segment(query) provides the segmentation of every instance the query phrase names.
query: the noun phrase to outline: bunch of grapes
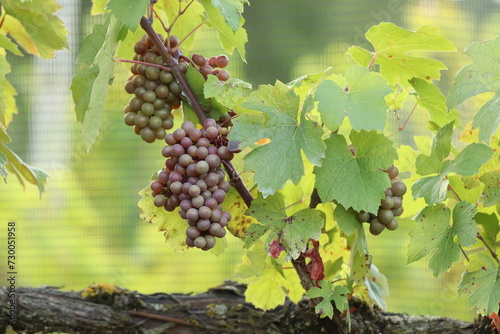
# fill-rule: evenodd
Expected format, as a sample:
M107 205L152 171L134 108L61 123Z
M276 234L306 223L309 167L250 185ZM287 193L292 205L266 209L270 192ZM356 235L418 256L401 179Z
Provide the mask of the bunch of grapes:
M197 66L199 71L204 77L205 79L211 74L216 75L220 81L226 81L230 78L230 74L227 70L223 69L228 65L229 61L228 57L224 55L220 55L216 57L206 58L202 55L198 54L194 54L192 57L193 64Z
M395 217L400 216L403 212L402 199L407 190L406 185L399 179L397 177L399 173L398 168L392 165L385 170L391 181L391 187L385 188L385 198L381 200L381 203L378 211L376 215L374 214L362 211L357 214L357 220L360 222L366 222L370 224L369 232L374 235L378 235L386 228L389 230L394 230L398 227L398 223Z
M158 139L162 139L166 137L166 130L173 128L173 119L172 110L180 107L181 103L181 89L161 56L159 51L149 36L145 35L134 45L135 54L133 59L142 63L134 63L131 67L132 74L125 84L125 91L133 96L124 110L125 113L124 120L127 125L134 127L134 132L142 138L145 142L151 143ZM164 42L173 48L178 45L178 40L176 36L171 36ZM185 72L188 66L188 63L181 63L181 69ZM159 65L164 69L152 66L146 64ZM162 35L157 35L163 40Z
M203 129L197 129L192 122L186 121L174 132L166 135L165 140L167 144L162 151L163 156L167 158L165 165L165 169L159 172L156 180L150 183L154 198L154 204L158 207L163 207L168 211L173 211L176 207L180 207L180 216L187 220L186 243L189 247L196 247L207 251L215 246L215 237L222 238L226 233L225 227L231 219L230 213L222 210L221 205L231 185L225 181L225 172L221 167L222 161L230 161L233 157L233 153L228 150L226 137L228 132L227 128L219 126L214 119L208 119L203 122Z

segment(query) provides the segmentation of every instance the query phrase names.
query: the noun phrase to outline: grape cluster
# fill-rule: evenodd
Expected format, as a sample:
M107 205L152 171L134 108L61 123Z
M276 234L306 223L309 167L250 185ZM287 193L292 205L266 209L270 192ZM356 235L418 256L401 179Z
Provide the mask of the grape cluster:
M229 61L228 57L224 55L220 55L216 57L206 58L202 55L198 54L194 54L192 57L192 63L198 67L199 72L203 75L205 79L211 74L216 75L220 81L226 81L230 78L230 74L227 70L223 69L228 65Z
M166 137L166 130L173 128L173 119L172 110L180 107L181 103L181 89L173 75L168 69L163 60L158 49L153 43L149 36L145 35L134 46L135 55L132 59L142 63L134 63L131 67L132 74L125 84L125 91L130 94L134 94L127 105L124 110L125 113L124 120L127 125L134 127L134 132L142 138L145 142L151 143L158 139L162 139ZM169 44L171 48L177 46L178 40L175 36L171 36L166 40L165 44ZM188 66L188 63L181 63L181 70L185 72ZM153 66L149 66L145 64L160 65L163 69ZM157 35L163 40L161 34Z
M182 124L180 128L166 135L165 140L167 144L162 151L163 156L167 158L165 165L165 169L159 172L156 180L150 183L154 198L154 204L158 207L163 207L168 211L173 211L176 207L180 207L180 215L189 225L186 231L186 244L190 247L196 247L207 251L215 246L215 237L222 238L226 233L225 227L231 219L231 213L222 210L221 204L230 188L230 184L224 180L225 172L221 167L222 161L230 161L234 156L228 149L226 136L228 132L227 128L219 126L214 119L208 119L203 122L203 129L197 129L192 122L187 121Z
M362 211L357 214L357 220L360 222L369 222L370 226L369 231L374 235L378 235L386 228L389 230L395 230L398 226L398 222L395 217L400 216L403 212L402 199L407 190L406 185L399 179L397 177L399 173L398 168L392 165L385 170L391 181L391 187L385 188L385 198L381 200L381 203L378 211L376 215L374 214Z

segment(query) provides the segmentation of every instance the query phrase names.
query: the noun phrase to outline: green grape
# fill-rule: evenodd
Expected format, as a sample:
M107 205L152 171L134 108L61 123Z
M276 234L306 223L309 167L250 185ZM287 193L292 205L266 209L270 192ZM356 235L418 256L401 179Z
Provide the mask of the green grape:
M399 180L398 180L392 183L392 190L394 195L397 196L401 197L402 196L406 193L407 189L406 185L402 182Z
M392 197L390 196L385 196L385 198L381 200L381 207L384 209L391 209L393 207L394 203L394 201Z
M149 143L150 143L154 142L156 138L156 134L155 131L150 128L146 126L147 127L142 128L140 132L140 135L143 140Z
M398 225L398 221L394 218L390 223L385 225L388 230L393 230L397 229Z
M357 213L356 217L359 222L368 222L370 219L370 214L367 212L361 211Z
M379 221L384 224L387 224L391 222L394 217L394 215L392 211L391 210L379 209L378 214L377 216Z
M378 235L385 229L385 225L380 222L377 218L373 218L370 222L370 226L369 229L370 233L374 235Z
M149 123L148 124L151 129L155 130L162 127L162 122L163 122L161 118L157 116L153 116L149 119Z

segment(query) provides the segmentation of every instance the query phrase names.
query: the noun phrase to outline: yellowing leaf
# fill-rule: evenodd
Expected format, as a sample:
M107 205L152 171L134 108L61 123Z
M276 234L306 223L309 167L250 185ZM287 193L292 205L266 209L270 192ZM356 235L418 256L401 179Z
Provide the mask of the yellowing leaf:
M392 85L398 83L405 87L409 86L408 80L414 77L428 80L431 79L440 79L440 71L447 68L442 62L427 58L411 56L408 54L414 51L456 51L456 49L450 41L439 34L439 28L431 25L424 26L414 32L399 27L392 23L384 22L376 26L371 27L367 32L365 36L371 43L375 50L373 55L374 63L380 65L380 73ZM361 66L367 66L366 60L368 51L355 46L350 48L348 52Z

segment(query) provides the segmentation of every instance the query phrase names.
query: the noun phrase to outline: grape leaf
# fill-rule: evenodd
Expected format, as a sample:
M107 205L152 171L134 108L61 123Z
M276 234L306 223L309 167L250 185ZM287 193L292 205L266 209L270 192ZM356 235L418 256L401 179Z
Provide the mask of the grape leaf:
M265 199L259 194L258 198L254 199L251 206L245 213L257 219L262 225L261 229L265 232L270 231L270 233L266 240L266 250L270 253L270 244L278 238L280 244L284 247L287 254L287 260L291 259L296 259L300 254L306 250L309 239L319 239L324 222L324 218L318 210L306 208L299 211L288 217L286 211L282 195L279 192L274 195L270 196ZM250 226L249 233L255 230L255 224Z
M6 111L7 107L5 101L5 95L4 93L6 89L8 82L6 78L5 79L5 75L11 72L10 66L7 61L5 55L1 54L3 55L0 55L0 124L6 127L7 126L6 121Z
M446 198L449 181L445 179L446 175L453 172L465 176L472 175L478 172L481 166L487 162L493 155L493 150L488 146L481 144L471 144L467 146L452 160L443 160L449 155L451 148L451 139L453 127L453 123L449 123L439 130L433 141L430 155L419 154L416 160L417 173L421 175L425 175L438 172L438 176L429 176L418 180L413 184L412 189L413 198L423 197L429 205L441 202Z
M6 176L5 168L11 173L16 175L21 185L24 187L24 180L38 187L41 196L45 189L45 184L49 175L41 169L31 166L27 164L4 144L10 142L10 138L5 131L2 125L0 125L0 153L3 157L0 162L4 166L2 174Z
M310 298L322 298L322 300L315 308L316 313L322 318L328 317L332 320L334 311L333 309L332 300L335 304L335 307L341 312L347 310L349 305L348 300L349 291L347 287L338 285L334 286L330 281L321 280L319 283L320 287L313 287L307 292L306 296Z
M286 296L285 291L288 291L289 297L292 301L298 302L302 296L304 291L300 284L300 281L297 275L289 271L285 276L280 273L271 262L271 258L266 256L265 263L265 268L259 279L249 284L245 293L246 301L251 303L256 307L266 310L272 309L280 305L283 305Z
M362 66L367 66L373 58L375 64L380 64L380 74L392 85L399 84L404 87L409 87L409 80L415 77L425 79L440 79L440 70L448 68L442 62L428 58L409 56L408 54L415 51L456 51L456 49L450 41L439 34L439 28L435 26L429 25L419 28L416 32L403 29L392 23L384 22L370 28L365 35L368 40L373 46L375 50L373 54L366 50L356 46L351 47L347 52Z
M483 205L487 207L490 206L495 205L500 202L500 170L496 170L484 174L479 178L481 182L485 184L481 198Z
M92 15L103 14L106 12L105 8L107 1L108 0L92 0L91 16Z
M457 74L455 79L455 83L451 88L447 98L447 103L449 107L453 107L478 94L486 92L494 92L496 95L480 109L474 118L473 124L473 128L480 127L479 140L489 143L492 134L495 133L500 123L500 114L499 109L500 100L499 96L500 90L500 36L497 36L495 39L474 43L464 50L464 53L468 55L474 62L461 69Z
M204 85L204 96L207 98L214 98L221 104L228 108L233 108L238 100L238 99L242 97L246 92L251 90L252 86L251 84L235 78L231 78L225 82L221 82L215 75L209 75Z
M7 36L3 35L0 34L0 47L5 49L8 50L14 54L19 56L23 56L22 52L18 49L18 46L11 41Z
M163 207L156 207L154 204L154 199L149 185L138 193L141 197L138 203L138 206L140 210L140 217L147 223L158 224L158 231L163 231L165 236L166 244L169 248L176 252L182 252L188 249L184 239L186 238L185 231L187 226L185 221L179 216L179 208L171 212L166 211Z
M443 162L445 158L449 155L451 147L451 139L453 132L453 123L449 123L440 129L434 138L432 144L431 149L431 153L429 156L421 154L417 157L415 165L417 169L417 173L421 175L427 175L433 173L439 173L442 169Z
M387 304L385 298L389 297L389 286L387 282L387 278L379 270L374 264L371 264L370 269L366 276L364 283L367 289L369 295L371 299L375 301L381 309L387 309Z
M467 202L463 201L456 204L453 210L453 222L450 226L450 210L443 205L439 205L429 206L420 211L414 219L418 223L409 233L411 239L408 250L408 264L416 261L432 253L429 263L429 267L436 277L451 267L452 263L458 261L460 256L460 249L459 245L467 247L474 244L477 231L477 226L473 218L476 213L475 206ZM458 239L458 244L453 240L456 235Z
M376 129L383 130L385 125L388 107L385 101L384 97L393 91L385 80L378 73L370 72L367 68L357 66L347 69L345 76L345 84L340 85L336 82L332 80L324 80L318 87L315 94L315 100L318 101L318 111L320 112L322 120L330 130L335 131L342 123L345 116L349 117L350 122L355 130L372 130Z
M225 19L227 25L235 32L237 31L240 26L240 21L242 17L241 15L243 11L243 1L237 0L212 0L211 5L218 8Z
M266 259L268 256L266 252L265 253L265 248L262 242L258 240L254 245L242 258L242 262L237 265L234 275L236 277L245 279L256 276L262 276L262 274L266 268Z
M389 139L382 134L372 131L368 132L363 130L359 132L351 131L350 138L357 152L354 157L349 149L345 138L341 135L335 134L325 141L327 146L326 157L321 167L315 167L314 172L316 176L316 187L320 197L323 202L335 200L347 209L351 207L356 211L377 212L380 201L383 197L385 188L390 186L388 175L377 168L384 169L391 165L397 157L397 153Z
M364 231L363 224L357 221L356 214L352 209L347 210L340 204L338 204L334 211L335 222L336 221L340 229L345 235L350 236L357 231L359 232L353 237L357 238L357 244L359 252L363 254L368 254L368 247L366 241L366 237Z
M54 56L54 50L58 50L69 47L66 39L67 32L62 21L53 14L61 8L57 2L53 0L36 0L28 1L2 0L2 4L7 14L13 17L20 22L27 33L30 40L29 44L33 44L37 49L27 49L34 54L43 58L49 58ZM12 28L10 26L10 31L14 32L13 36L17 41L17 36Z
M73 77L71 87L72 92L78 119L83 121L82 131L83 137L83 141L88 151L98 136L100 124L108 89L113 73L113 68L114 62L113 55L118 41L119 41L122 25L115 17L107 15L106 23L102 26L96 25L92 33L84 40L84 44L90 44L88 48L81 48L85 51L92 50L96 53L91 64L92 52L87 52L78 60L86 66ZM101 45L98 51L96 45Z
M489 215L485 213L479 212L474 218L477 223L482 226L481 234L487 243L493 246L496 242L497 236L500 231L500 226L498 218L496 214L494 213L489 214Z
M111 11L112 14L121 21L122 25L132 31L136 30L142 16L144 16L146 12L146 9L150 2L149 0L137 0L133 1L127 0L109 0L106 5L106 9Z
M230 26L229 26L225 16L221 12L218 7L214 7L213 4L214 0L200 0L205 10L208 21L207 26L213 26L218 32L219 39L223 48L232 55L234 48L236 48L241 56L242 60L246 62L244 45L248 40L246 31L242 26L245 20L241 17L238 23L239 27L235 30ZM231 20L231 24L235 23ZM232 0L233 3L236 0Z
M418 104L429 112L431 121L435 123L440 127L444 127L448 123L457 121L458 117L458 112L454 109L448 110L446 103L446 98L435 85L425 80L418 78L412 78L410 83L418 95L417 98Z
M480 253L472 257L470 265L480 268L478 270L472 271L467 270L463 275L458 287L459 293L461 295L469 295L467 300L469 307L473 308L473 307L477 308L480 313L485 314L490 314L498 311L500 300L500 269L493 259L484 254Z
M299 98L294 92L278 80L275 86L263 85L241 104L240 107L259 112L264 114L248 114L244 114L233 120L233 126L229 136L230 140L240 141L240 148L243 148L263 138L268 138L270 143L255 148L245 156L245 168L255 172L254 179L258 185L260 192L265 196L272 194L283 187L289 178L296 185L304 174L304 167L301 155L301 149L310 162L319 166L324 156L325 145L322 139L323 131L319 125L306 119L305 114L315 106L311 96L305 100L301 112L299 108ZM300 122L297 121L297 115L300 112Z

